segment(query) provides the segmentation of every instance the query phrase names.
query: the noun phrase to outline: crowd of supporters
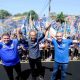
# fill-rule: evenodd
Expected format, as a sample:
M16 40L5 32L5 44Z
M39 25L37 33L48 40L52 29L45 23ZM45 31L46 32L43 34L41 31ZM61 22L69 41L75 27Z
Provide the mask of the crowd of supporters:
M42 70L42 66L41 61L53 61L54 59L54 70L51 77L51 80L55 79L55 75L57 72L59 66L57 65L63 66L63 68L61 66L61 71L64 68L64 70L61 77L64 78L66 77L66 73L65 72L67 68L69 60L69 56L70 58L70 60L79 60L80 54L80 44L79 39L78 39L75 37L63 37L63 33L61 32L57 32L55 36L54 35L50 37L47 37L46 34L49 29L50 29L51 25L49 22L46 27L42 32L40 31L32 30L29 32L29 36L28 37L24 36L21 30L21 28L17 28L15 32L16 33L11 32L9 33L5 33L1 36L0 49L0 55L2 62L2 64L4 67L10 80L14 80L13 75L13 69L15 69L17 73L18 74L20 79L18 80L22 80L21 72L21 68L20 61L27 62L25 61L29 61L30 69L31 67L32 80L36 80L35 66L35 64L38 70L39 76L38 75L39 80L44 80L44 78L42 72L43 72ZM55 71L56 69L56 73ZM67 38L69 39L66 39Z
M41 42L40 40L39 47L42 61L53 61L54 59L54 53L55 55L54 50L54 46L52 46L52 45L49 41L44 38ZM23 62L28 61L28 56L29 54L28 47L25 43L26 38L23 36L22 32L20 32L20 36L19 37L23 40L23 44L19 44L18 49L18 50L20 57L21 61L25 61ZM73 60L79 60L80 56L80 44L73 44L75 45L71 45L70 49L69 47L70 53L70 59ZM11 37L11 39L17 39L16 31L15 33L10 35ZM72 38L74 41L75 37L75 36L71 37L66 37L68 38ZM39 35L38 34L38 36L39 36Z
M47 41L44 41L44 44L42 41L40 44L40 52L42 61L53 61L54 59L54 53L55 55L54 50L54 46L50 45L52 44ZM69 48L70 52L70 59L73 60L79 60L80 56L80 49L78 44L74 44L76 45L72 45L70 49ZM28 56L29 52L28 54L28 48L26 51L20 48L19 47L19 52L21 60L24 61L28 60Z

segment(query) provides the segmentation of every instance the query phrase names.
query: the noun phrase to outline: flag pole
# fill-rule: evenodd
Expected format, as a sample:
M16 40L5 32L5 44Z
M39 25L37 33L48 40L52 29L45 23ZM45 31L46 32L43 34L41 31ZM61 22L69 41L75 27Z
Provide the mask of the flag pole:
M64 31L64 35L66 38L66 19L65 22Z

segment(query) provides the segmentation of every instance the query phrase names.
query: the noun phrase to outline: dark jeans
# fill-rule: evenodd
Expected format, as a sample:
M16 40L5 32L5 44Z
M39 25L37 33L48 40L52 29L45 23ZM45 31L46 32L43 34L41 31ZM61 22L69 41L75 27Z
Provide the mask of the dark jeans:
M42 76L43 74L42 69L41 58L33 59L29 58L29 64L31 69L31 73L33 78L36 77L35 69L35 65L36 65L38 73L38 74Z
M15 79L17 80L22 80L20 78L21 74L20 76L21 72L21 66L20 62L15 65L13 66L4 66L5 71L6 70L9 80L15 80L14 78L13 75L13 69L15 69L15 72L16 70L18 77L19 75L18 79Z
M41 59L44 60L45 60L44 50L40 50Z
M61 79L59 80L65 80L67 68L68 67L68 63L62 63L54 62L54 66L53 69L54 69L52 73L51 80L55 80L56 78L57 73L59 68L61 69Z

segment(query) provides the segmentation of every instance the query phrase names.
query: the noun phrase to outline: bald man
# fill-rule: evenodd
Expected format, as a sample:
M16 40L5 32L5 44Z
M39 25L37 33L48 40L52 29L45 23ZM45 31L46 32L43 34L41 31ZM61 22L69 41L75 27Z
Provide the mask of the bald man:
M29 33L29 38L25 41L25 45L26 43L28 45L29 55L29 64L31 69L32 79L30 80L36 80L37 78L36 79L35 68L35 64L36 66L39 74L38 78L39 80L43 80L42 67L41 61L41 57L39 49L39 42L44 38L47 31L50 27L50 24L48 24L45 29L40 36L37 36L37 32L35 30L31 30ZM17 35L19 32L18 30ZM23 40L19 40L21 41ZM18 36L19 38L19 35ZM23 43L24 42L22 42L22 43Z
M65 80L66 74L67 69L69 61L69 48L72 43L80 43L76 40L64 39L63 38L63 34L61 32L57 32L56 35L56 40L55 38L51 40L52 44L54 47L55 52L54 61L54 65L53 69L54 69L52 73L51 80L55 80L57 73L57 72L60 66L61 72L61 79L59 80Z

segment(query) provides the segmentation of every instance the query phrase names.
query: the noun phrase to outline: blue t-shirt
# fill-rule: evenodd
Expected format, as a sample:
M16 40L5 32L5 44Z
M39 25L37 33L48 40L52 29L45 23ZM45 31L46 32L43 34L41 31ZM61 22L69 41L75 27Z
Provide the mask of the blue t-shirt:
M58 41L54 39L53 38L52 43L54 46L55 54L54 59L56 62L63 63L68 63L69 61L69 48L72 43L72 40L68 39L63 39L62 42L58 42Z
M18 44L18 40L16 39L12 39L14 40L10 40L9 44L4 44L2 41L0 44L0 55L2 62L3 65L7 66L11 66L15 65L20 61L18 52L17 48Z

